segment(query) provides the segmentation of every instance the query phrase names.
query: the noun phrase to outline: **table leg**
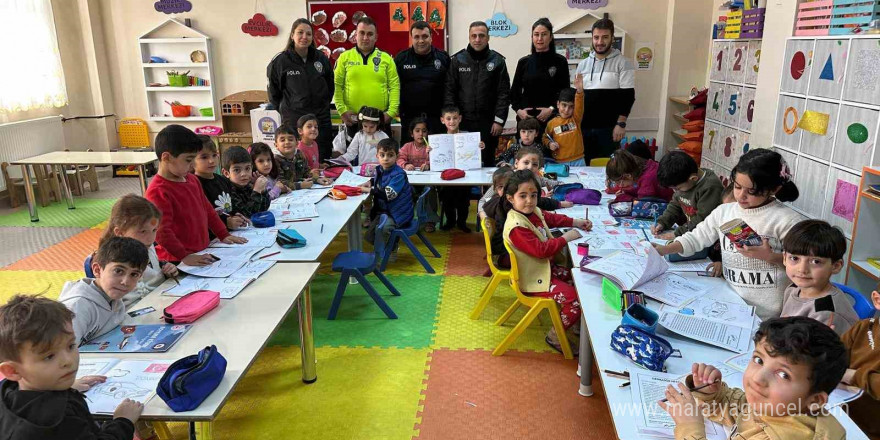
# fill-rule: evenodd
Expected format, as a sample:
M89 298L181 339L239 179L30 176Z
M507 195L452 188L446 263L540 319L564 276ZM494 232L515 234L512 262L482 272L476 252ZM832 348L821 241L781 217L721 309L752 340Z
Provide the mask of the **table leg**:
M303 382L308 384L313 383L317 380L316 367L317 361L315 356L314 337L312 321L312 310L310 290L310 286L307 285L298 300L299 326L301 346L302 364L302 378Z
M24 181L24 186L31 222L38 222L39 220L35 197L34 190L32 184L32 179L29 166L25 164L26 165L21 165L22 174ZM15 190L13 188L9 190Z
M141 188L142 194L143 196L145 193L147 188L146 171L145 166L143 165L138 165L137 169L138 169L139 180Z
M348 245L349 251L360 251L363 249L362 230L360 215L360 208L353 213L348 222L347 228L348 236ZM358 284L356 277L349 277L349 285Z
M67 180L65 171L63 166L59 165L55 165L55 171L56 175L60 177L60 181L61 189L67 202L68 209L75 209L75 207L72 194Z
M580 385L578 393L583 396L589 397L593 395L592 386L592 360L593 356L591 342L589 339L589 334L583 313L581 317L580 336L579 363L580 379Z

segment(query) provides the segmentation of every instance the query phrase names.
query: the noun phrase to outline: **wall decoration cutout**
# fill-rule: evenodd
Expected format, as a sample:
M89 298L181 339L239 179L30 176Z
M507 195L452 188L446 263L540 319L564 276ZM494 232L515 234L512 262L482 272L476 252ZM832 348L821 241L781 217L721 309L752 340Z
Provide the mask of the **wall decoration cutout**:
M790 65L790 74L793 79L799 80L802 76L806 67L806 58L803 52L799 51L794 54L791 60Z
M850 141L856 144L860 144L866 142L869 136L867 127L860 123L852 123L847 128L847 135Z
M847 69L849 73L843 99L876 105L880 105L880 39L852 39Z
M819 79L833 81L834 79L833 63L831 54L829 54L825 64L819 76Z
M783 120L783 128L786 134L790 135L794 133L797 127L799 120L798 114L797 110L793 107L787 107L784 113ZM789 114L793 115L793 122L790 124L788 123L789 119Z
M242 32L253 36L273 36L278 35L278 27L270 21L268 21L264 15L256 12L253 17L241 25Z
M817 135L824 136L827 132L830 115L826 113L823 113L811 110L806 110L797 125L800 128Z
M492 36L505 37L516 34L518 31L518 26L512 22L512 20L508 18L504 12L497 12L485 22L489 25L489 35Z
M851 222L853 221L858 191L858 188L855 184L839 179L837 181L833 202L832 213Z
M428 18L427 20L430 26L434 29L444 29L445 27L447 13L445 1L428 1Z
M410 22L413 23L419 21L427 21L428 14L428 10L427 1L419 1L417 2L410 2L409 8L410 14Z
M393 31L408 31L410 26L409 19L409 4L405 2L397 2L393 3L389 3L389 8L390 30Z
M162 12L166 14L171 14L189 12L192 10L192 3L188 0L159 0L154 3L154 9L159 12Z
M567 3L570 8L587 9L596 9L607 6L609 0L567 0Z

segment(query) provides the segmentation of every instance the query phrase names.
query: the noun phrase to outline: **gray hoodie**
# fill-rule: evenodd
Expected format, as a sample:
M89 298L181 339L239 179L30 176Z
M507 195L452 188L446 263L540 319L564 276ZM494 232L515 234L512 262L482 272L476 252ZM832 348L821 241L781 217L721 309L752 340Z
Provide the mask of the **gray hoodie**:
M79 345L110 331L121 324L125 318L125 306L121 300L112 300L95 284L95 280L90 278L84 278L78 281L65 283L59 298L62 303L75 314L73 321L74 333Z

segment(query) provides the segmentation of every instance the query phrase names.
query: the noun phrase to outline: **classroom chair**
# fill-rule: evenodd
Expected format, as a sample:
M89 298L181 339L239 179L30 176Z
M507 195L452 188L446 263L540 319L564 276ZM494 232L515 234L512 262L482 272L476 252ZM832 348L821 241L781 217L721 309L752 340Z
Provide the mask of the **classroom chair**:
M418 249L414 245L410 238L414 235L418 237L422 242L431 252L435 258L441 258L440 254L433 246L420 229L422 225L427 222L428 214L426 203L426 197L432 187L426 186L422 193L418 198L415 209L416 213L415 219L410 222L410 226L402 229L394 229L390 235L388 243L386 244L379 271L384 272L392 252L401 241L406 245L428 273L434 274L435 270L433 268Z
M397 319L397 316L380 296L370 282L366 279L365 274L372 273L379 279L394 296L402 295L381 272L378 266L379 256L384 255L385 244L377 241L376 247L373 253L351 251L338 254L332 264L332 270L341 274L327 320L334 320L338 311L342 298L348 284L349 279L353 276L366 291L373 300L386 315L389 319ZM387 215L383 214L376 220L380 222L377 227L381 228L388 219Z
M589 165L591 167L604 167L610 160L610 158L595 158L590 160Z
M832 284L851 297L854 301L854 308L860 320L861 319L867 319L873 317L875 314L875 310L873 304L864 296L860 292L848 286L838 283L832 283Z
M94 165L74 165L65 167L65 173L69 187L74 195L83 195L85 190L84 184L88 182L89 188L92 192L97 192L99 189L97 172ZM90 147L87 152L93 151ZM63 151L70 151L68 148Z
M37 165L32 167L34 174L31 179L31 185L36 187L34 193L42 207L48 206L50 202L49 198L53 198L57 201L62 201L62 196L56 174L45 166ZM20 166L10 166L8 162L3 162L0 166L6 185L10 200L10 205L14 208L19 206L22 200L26 199L24 186L25 184L24 177L17 177L20 172ZM10 170L17 171L16 177L10 176Z
M517 259L511 249L510 244L505 241L504 245L510 256L511 267L510 272L510 278L511 286L516 295L516 300L494 324L501 325L505 323L522 304L530 309L492 353L496 357L504 354L510 346L538 316L542 310L547 310L558 337L565 359L572 359L573 355L559 313L556 302L552 298L534 297L528 296L521 292L518 282L519 278Z
M494 234L496 225L493 219L489 218L485 218L482 222L482 229L485 245L487 262L491 273L491 277L488 284L484 288L481 293L480 300L469 316L473 320L477 320L487 305L502 280L510 280L510 271L500 269L493 263L492 259L491 238Z
M91 268L92 259L94 254L90 254L85 258L84 263L84 270L86 278L94 278L94 274Z

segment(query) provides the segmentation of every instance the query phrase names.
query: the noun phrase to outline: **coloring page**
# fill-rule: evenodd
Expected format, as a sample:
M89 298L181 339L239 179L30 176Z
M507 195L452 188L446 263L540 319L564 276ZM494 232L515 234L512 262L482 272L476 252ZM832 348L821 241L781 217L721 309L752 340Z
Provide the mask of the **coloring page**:
M480 139L480 132L472 132L470 133L459 133L454 135L454 149L455 155L454 159L455 167L462 170L477 169L482 168L481 151L479 147ZM431 155L435 154L432 149Z
M428 142L431 147L431 151L429 155L430 167L431 171L441 171L455 167L455 157L454 153L455 147L453 135L442 135L428 135Z
M319 216L316 205L315 204L301 203L293 203L284 208L278 209L274 207L270 210L273 214L275 216L276 222L280 222L294 220L309 218L314 218Z
M116 407L126 398L145 403L155 394L155 390L162 376L172 362L163 360L122 360L104 374L107 378L106 382L94 386L84 394L91 413L112 414Z

